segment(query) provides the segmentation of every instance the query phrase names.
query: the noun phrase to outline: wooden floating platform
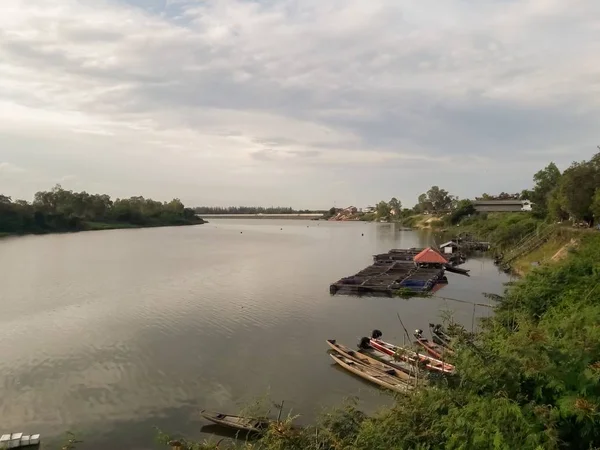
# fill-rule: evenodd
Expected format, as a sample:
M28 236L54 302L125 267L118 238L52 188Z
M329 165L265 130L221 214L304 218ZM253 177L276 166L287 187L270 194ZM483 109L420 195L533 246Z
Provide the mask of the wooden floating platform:
M373 264L352 276L343 278L330 285L330 291L331 295L340 294L350 294L359 295L363 294L392 296L397 291L404 288L419 292L431 290L436 284L446 282L443 267L435 268L417 267L412 261L400 260L377 261Z

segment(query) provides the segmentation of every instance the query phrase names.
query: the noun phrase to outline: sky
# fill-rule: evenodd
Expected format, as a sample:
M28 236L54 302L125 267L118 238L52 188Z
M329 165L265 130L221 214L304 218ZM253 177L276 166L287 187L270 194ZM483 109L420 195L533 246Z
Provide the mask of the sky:
M0 2L0 194L31 200L35 192L60 184L67 189L125 197L137 195L163 200L178 197L188 205L275 205L309 208L356 205L362 207L397 196L407 207L434 184L464 199L485 193L516 192L531 186L532 175L552 160L562 169L597 152L600 139L600 1L594 0L13 0Z

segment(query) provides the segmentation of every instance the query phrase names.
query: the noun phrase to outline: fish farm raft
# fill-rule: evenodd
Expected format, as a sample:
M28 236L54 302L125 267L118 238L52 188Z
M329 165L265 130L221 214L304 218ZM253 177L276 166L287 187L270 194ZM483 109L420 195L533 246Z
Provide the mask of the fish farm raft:
M330 294L350 294L359 295L363 294L392 296L396 292L402 289L408 289L418 292L425 292L430 290L439 283L447 283L444 270L449 261L438 252L430 248L424 249L410 248L412 249L395 249L383 254L375 255L373 264L352 276L346 277L330 285Z

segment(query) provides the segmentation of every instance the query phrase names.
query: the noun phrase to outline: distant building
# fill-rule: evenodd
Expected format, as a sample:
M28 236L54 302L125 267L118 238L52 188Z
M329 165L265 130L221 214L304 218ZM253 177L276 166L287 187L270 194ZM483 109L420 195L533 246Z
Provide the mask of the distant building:
M475 200L474 205L476 211L481 212L516 212L531 211L532 209L531 201L511 199L509 200Z
M371 206L370 206L363 208L362 212L367 213L372 213L376 212L376 208Z

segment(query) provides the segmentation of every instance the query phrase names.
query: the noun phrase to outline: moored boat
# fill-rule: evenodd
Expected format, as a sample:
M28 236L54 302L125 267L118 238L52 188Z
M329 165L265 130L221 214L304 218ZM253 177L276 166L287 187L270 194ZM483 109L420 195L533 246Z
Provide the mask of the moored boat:
M410 386L395 376L388 375L382 372L357 361L357 360L350 358L336 351L331 351L330 356L338 365L352 373L366 380L385 388L398 392L406 392L410 387Z
M448 356L454 354L454 352L446 348L428 340L428 339L423 337L423 330L418 329L414 332L414 336L416 339L415 344L419 345L425 349L430 355L436 358L443 360Z
M451 342L452 338L451 338L440 324L434 324L430 323L429 326L433 341L437 344L442 346L449 350L453 351L451 346Z
M327 340L327 343L331 349L343 355L375 370L378 370L388 375L396 377L404 382L408 384L414 384L415 379L405 372L401 370L367 355L350 349L336 342L336 340Z
M215 412L211 412L203 410L200 414L206 419L216 424L241 431L260 434L266 431L270 424L275 422L265 418L257 418L238 416Z
M417 353L407 348L388 343L379 339L383 335L378 330L374 330L372 338L364 338L361 340L361 344L367 344L373 349L381 353L397 358L401 359L415 365L417 361L423 365L425 369L432 371L448 373L451 373L455 370L453 365L442 361L425 354Z

